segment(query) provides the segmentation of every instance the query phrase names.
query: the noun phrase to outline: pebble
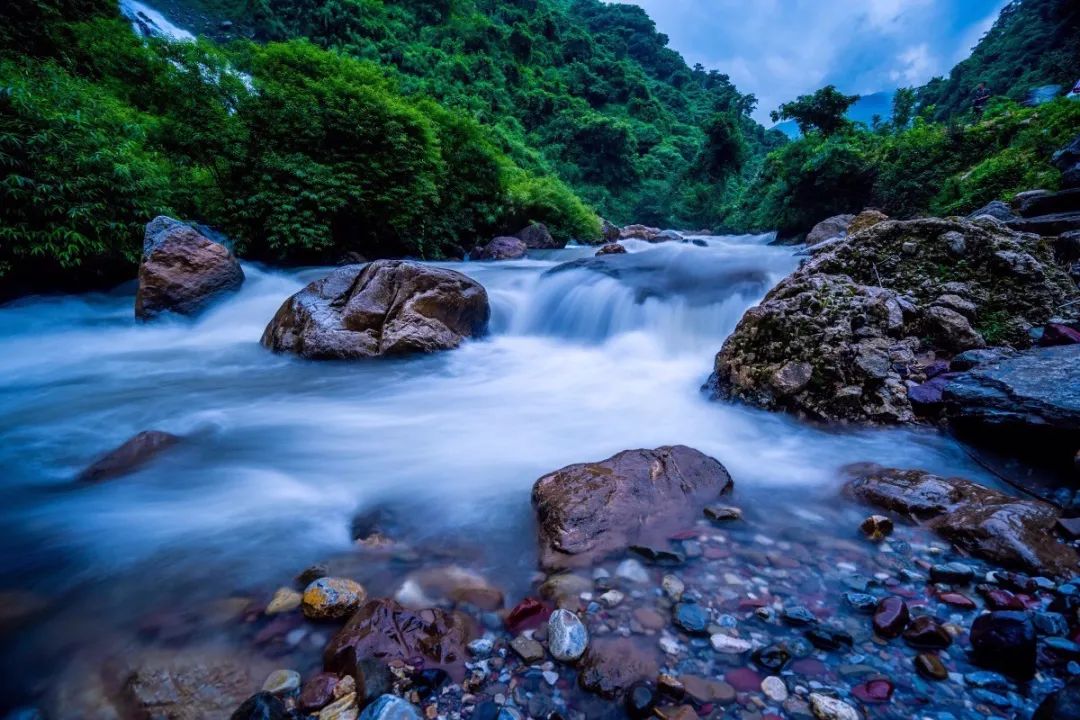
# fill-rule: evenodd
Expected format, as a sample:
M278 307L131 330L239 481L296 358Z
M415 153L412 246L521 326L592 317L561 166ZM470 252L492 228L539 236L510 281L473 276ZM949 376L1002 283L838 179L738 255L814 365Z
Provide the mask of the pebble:
M874 613L878 604L878 599L871 595L863 593L851 592L845 592L843 598L848 605L858 612L866 614Z
M668 574L663 577L661 586L667 596L672 600L677 602L681 599L685 590L685 585L681 579L672 574Z
M875 611L872 623L875 632L880 638L891 639L899 636L907 626L910 620L910 614L906 604L901 598L894 596L882 598Z
M860 720L860 714L855 708L841 700L819 693L810 693L809 698L810 707L814 715L819 720Z
M1036 657L1036 639L1034 625L1026 613L1007 611L994 611L980 616L973 622L970 633L973 661L978 665L1024 679L1031 678L1035 671Z
M300 689L301 677L299 673L295 671L286 669L281 669L272 672L265 680L262 687L262 691L271 693L277 695L284 695L292 693Z
M904 640L911 647L922 650L942 650L948 648L952 643L952 638L948 631L933 618L928 616L923 616L914 619L903 633Z
M303 596L300 592L287 587L280 587L275 593L265 609L265 615L272 615L294 611L301 606Z
M965 584L970 582L974 577L974 570L969 566L965 564L957 562L950 562L950 563L935 565L930 568L929 575L932 582L936 582L952 584Z
M784 647L777 645L772 645L758 650L753 653L752 658L755 664L765 670L773 672L778 672L782 670L791 659L791 653Z
M625 594L617 590L609 590L598 597L602 604L609 609L618 606L625 598Z
M467 648L472 655L477 658L486 658L490 656L494 648L494 640L489 637L480 637L468 643Z
M673 620L675 625L689 634L697 635L706 634L710 619L709 610L696 603L686 602L680 602L673 608Z
M938 656L930 653L920 653L914 660L915 667L920 676L930 680L940 681L948 679L948 672Z
M795 626L804 626L816 623L817 619L815 615L806 608L801 606L794 606L790 607L785 607L781 613L781 617L787 624Z
M776 703L782 703L788 699L789 694L786 686L783 680L776 676L768 676L762 681L761 686L762 692L772 701Z
M628 558L620 563L617 567L615 573L616 577L627 580L634 583L643 584L649 583L651 579L648 571L640 561L632 558Z
M675 639L667 635L662 635L659 640L659 646L664 653L671 655L678 655L684 650L683 646Z
M653 716L653 711L656 705L656 693L651 685L645 682L636 682L626 691L625 704L627 712L633 720L642 720Z
M851 635L845 631L839 628L826 626L820 626L809 629L805 634L806 638L817 648L821 650L837 650L844 646L849 647L853 646L853 639Z
M880 515L871 515L864 520L860 525L860 529L865 536L870 540L874 542L879 542L883 540L888 536L892 534L894 527L892 520L887 517Z
M354 692L328 705L318 712L318 720L356 720L359 713L357 706L357 697ZM394 716L389 716L369 714L370 707L364 713L364 720L382 720L385 718L394 718Z
M553 612L548 621L548 645L552 655L557 660L564 662L571 662L576 660L584 654L587 646L589 637L586 628L576 614L564 609L558 609Z
M535 640L524 635L519 635L512 640L510 644L512 649L518 654L525 663L530 664L540 661L544 658L544 650L541 644Z
M704 507L704 513L705 517L714 522L721 523L733 521L742 519L742 512L740 508L727 505L715 504Z
M714 650L720 653L736 655L750 651L753 647L752 642L739 638L720 633L714 634L710 637L710 642Z
M352 580L346 578L324 577L311 582L304 591L302 599L302 609L306 617L317 620L329 620L345 618L355 612L365 600L367 593L363 586Z
M402 698L389 694L383 694L365 709L359 720L421 720L422 716L415 706ZM325 720L320 713L320 720Z

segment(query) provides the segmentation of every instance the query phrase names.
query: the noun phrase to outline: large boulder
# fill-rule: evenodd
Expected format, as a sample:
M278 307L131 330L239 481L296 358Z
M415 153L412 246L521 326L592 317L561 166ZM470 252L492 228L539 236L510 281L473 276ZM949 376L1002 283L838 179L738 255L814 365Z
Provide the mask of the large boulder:
M525 257L527 253L527 244L519 238L502 236L494 238L486 245L471 253L471 259L478 260L502 260L519 259Z
M601 236L604 243L608 244L617 242L621 237L621 233L620 228L609 221L603 218L601 226Z
M1030 346L1029 329L1043 324L1079 295L1074 284L1056 263L1049 242L1035 236L1017 233L988 218L973 221L931 218L907 221L881 220L818 252L794 273L776 286L760 305L747 312L716 358L713 387L718 396L743 400L762 407L793 412L819 420L897 423L916 419L907 391L928 379L926 358L943 357L988 345Z
M98 482L128 474L137 470L180 441L179 437L163 431L149 430L137 434L103 456L81 472L77 479L81 482Z
M135 308L137 319L148 320L167 312L188 316L195 315L221 294L238 289L244 280L244 274L238 261L227 247L211 240L190 226L172 218L160 216L148 223L145 231L143 253L139 271Z
M1080 343L1028 350L981 365L949 382L944 388L943 395L947 416L962 435L999 447L1015 447L1022 454L1033 454L1065 470L1071 470L1080 447Z
M1008 568L1059 577L1067 577L1076 573L1079 559L1074 549L1054 539L1054 527L1061 513L1051 505L1036 500L1021 500L962 478L944 478L921 470L900 470L865 464L848 467L850 479L844 491L855 499L885 510L901 514L930 528L962 550Z
M852 214L843 214L828 218L816 224L807 235L805 241L808 246L816 245L822 242L846 236L851 223L856 217Z
M664 544L669 536L697 519L705 505L732 489L734 483L722 464L698 451L683 445L646 450L628 450L602 461L568 466L540 478L534 485L531 498L538 517L541 564L547 571L587 566L634 545Z
M326 671L354 675L366 660L387 663L394 660L406 661L421 657L426 668L439 668L444 670L459 682L463 679L467 660L466 647L477 633L468 617L439 609L410 610L389 599L372 600L362 607L334 637L324 650L323 658Z
M658 228L650 227L638 224L631 224L621 228L619 239L638 239L653 242L660 236L662 231Z
M311 359L352 359L446 350L459 346L465 339L480 336L486 331L490 310L486 291L479 283L458 272L403 260L380 260L365 266L346 266L309 285L283 304L264 332L261 344L278 352L289 352Z
M540 223L533 223L516 233L515 237L521 240L528 249L560 249L565 247L566 241L561 242L555 239L544 224Z

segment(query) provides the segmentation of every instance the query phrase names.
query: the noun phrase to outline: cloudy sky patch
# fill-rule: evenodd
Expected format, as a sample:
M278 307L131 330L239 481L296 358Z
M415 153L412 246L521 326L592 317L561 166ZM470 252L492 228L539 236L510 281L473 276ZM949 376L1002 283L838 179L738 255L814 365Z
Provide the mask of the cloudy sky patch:
M692 65L696 63L729 74L741 91L754 93L760 101L754 117L763 122L778 104L831 83L848 93L866 94L925 82L935 75L944 75L957 61L965 58L1008 0L631 0L646 9L675 49Z

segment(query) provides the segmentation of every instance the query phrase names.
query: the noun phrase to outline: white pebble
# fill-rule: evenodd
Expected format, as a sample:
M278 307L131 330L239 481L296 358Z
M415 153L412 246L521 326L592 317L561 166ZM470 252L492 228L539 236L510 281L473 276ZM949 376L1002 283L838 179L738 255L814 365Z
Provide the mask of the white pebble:
M772 701L776 703L782 703L788 699L789 694L785 684L782 679L777 676L769 676L764 679L761 684L761 688L764 694Z
M714 650L720 653L738 655L750 651L753 646L749 641L719 633L711 636L710 641Z

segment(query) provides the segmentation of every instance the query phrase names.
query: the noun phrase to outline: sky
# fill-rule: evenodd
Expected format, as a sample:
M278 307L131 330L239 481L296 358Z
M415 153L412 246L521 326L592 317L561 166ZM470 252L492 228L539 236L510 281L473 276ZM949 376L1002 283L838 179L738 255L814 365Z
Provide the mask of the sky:
M769 126L768 113L781 103L831 83L846 93L866 94L924 83L936 75L946 75L951 67L966 57L1008 0L621 0L643 6L669 40L669 46L681 53L690 65L698 63L729 75L740 91L754 93L759 101L754 117Z

